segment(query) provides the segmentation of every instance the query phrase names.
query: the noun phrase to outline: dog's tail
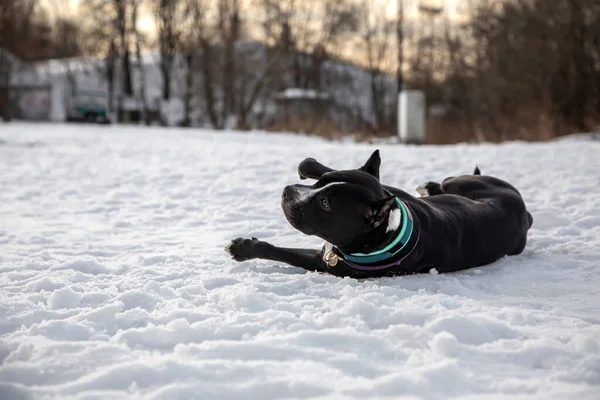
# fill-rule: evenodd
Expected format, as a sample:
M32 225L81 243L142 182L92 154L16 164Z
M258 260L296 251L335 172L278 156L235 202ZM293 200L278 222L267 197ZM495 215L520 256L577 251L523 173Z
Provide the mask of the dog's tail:
M476 165L475 169L474 170L473 175L481 175L481 172L478 166Z

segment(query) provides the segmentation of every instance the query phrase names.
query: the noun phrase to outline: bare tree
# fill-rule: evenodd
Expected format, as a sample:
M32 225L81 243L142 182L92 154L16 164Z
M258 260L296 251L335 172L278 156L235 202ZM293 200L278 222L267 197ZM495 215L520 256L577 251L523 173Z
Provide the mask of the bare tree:
M128 13L131 7L131 0L111 0L116 13L115 23L120 40L121 61L122 85L123 93L128 96L133 96L133 86L131 70L131 59L130 55L131 51L131 44L129 40L129 34L130 34Z
M218 64L213 61L213 57L216 53L213 48L209 39L203 31L203 32L200 38L200 46L202 51L201 56L202 57L201 68L203 79L202 92L206 111L208 115L212 126L217 129L224 129L224 124L218 112L217 97L217 83L214 81L219 71Z
M146 124L150 124L148 109L146 90L147 81L146 80L146 73L144 63L141 52L144 40L143 36L139 30L138 25L138 11L142 0L132 0L131 26L135 40L135 48L136 62L138 70L139 88L139 96L142 108L142 119Z
M108 108L113 113L114 109L115 79L116 75L118 52L117 47L114 39L110 39L108 52L105 59L105 75L107 79L108 89Z
M120 78L120 92L117 97L119 102L117 108L122 109L123 95L133 96L133 84L131 70L131 38L130 15L132 8L132 0L87 0L80 3L79 13L86 16L84 40L82 42L82 47L87 54L100 55L104 56L106 62L102 68L108 82L109 100L109 110L114 111L113 100L115 96L116 78Z
M163 83L162 96L164 100L169 100L172 94L171 91L172 73L177 53L179 49L179 42L181 34L179 27L180 22L178 13L182 4L182 0L156 0L155 7L155 13L158 30L158 39L160 59L160 67Z
M189 25L193 26L193 35L183 35L183 54L187 72L198 67L202 80L202 87L200 96L211 125L216 128L234 127L245 129L251 126L250 117L255 105L265 94L271 78L274 65L272 52L255 42L240 43L243 33L243 22L241 18L244 12L240 3L236 0L225 0L214 3L204 2L200 0L190 0L192 5L186 14L191 17ZM187 89L184 93L184 112L188 115L191 94ZM195 81L194 76L186 72L186 88L192 88Z
M386 98L390 93L384 71L391 69L392 61L389 56L393 43L393 36L396 25L395 21L386 20L386 8L368 0L363 0L359 9L360 37L359 45L365 53L367 69L370 81L370 96L373 119L370 127L373 132L390 131L392 121L391 110L386 103Z
M284 0L280 1L272 0L261 0L261 6L265 17L262 25L264 37L268 43L278 44L284 56L290 64L290 68L293 72L293 86L304 88L317 88L321 86L320 78L322 65L329 58L329 54L335 52L340 40L346 35L356 31L358 25L357 18L356 5L351 2L342 2L334 0Z
M189 19L189 25L192 29L188 30L189 35L183 38L183 47L188 55L193 52L193 48L197 49L198 62L193 69L188 68L194 66L193 57L186 57L187 65L186 78L187 82L193 82L193 74L198 68L198 74L201 78L201 89L198 97L202 99L202 105L210 123L215 129L222 129L224 125L219 108L220 78L222 74L222 70L218 52L214 44L218 42L219 35L215 23L209 20L208 14L212 11L210 2L202 0L189 0L186 8ZM192 87L190 85L184 94L184 125L191 110Z
M593 0L558 0L554 2L539 0L508 0L494 3L482 1L471 4L470 17L462 30L446 24L444 53L448 60L446 76L433 84L442 90L451 108L450 118L445 121L446 130L451 123L465 130L462 140L468 139L501 141L512 138L543 139L575 131L591 130L600 123L600 29L597 22L600 18L600 3Z
M221 110L222 114L221 117L231 128L236 124L235 120L237 115L238 107L237 97L235 92L237 75L236 64L235 45L240 38L241 30L240 9L238 0L222 0L218 2L218 30L222 44L224 48L223 55L223 76L222 80L223 88L223 102Z
M403 90L404 84L404 74L403 70L404 64L404 34L405 28L404 21L405 23L404 10L404 0L396 0L397 11L396 22L397 53L397 58L398 60L396 69L397 89L398 95Z
M183 13L184 17L182 23L183 27L180 42L180 46L184 63L184 92L183 96L184 110L184 116L181 125L186 126L191 126L192 99L194 92L195 78L194 80L196 62L200 51L199 30L199 22L203 20L203 8L199 0L185 0L183 5L184 11Z
M2 0L0 4L0 118L7 120L11 117L9 90L13 72L17 66L18 59L27 60L33 60L44 59L51 55L52 46L51 31L38 0Z

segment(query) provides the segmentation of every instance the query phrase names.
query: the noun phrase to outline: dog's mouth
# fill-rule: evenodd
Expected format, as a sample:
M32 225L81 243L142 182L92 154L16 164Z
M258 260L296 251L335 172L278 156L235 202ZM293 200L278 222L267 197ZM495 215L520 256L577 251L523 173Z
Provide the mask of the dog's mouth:
M281 205L285 216L288 222L296 229L305 234L310 235L314 234L314 231L307 226L301 204L299 204L284 200L283 199Z

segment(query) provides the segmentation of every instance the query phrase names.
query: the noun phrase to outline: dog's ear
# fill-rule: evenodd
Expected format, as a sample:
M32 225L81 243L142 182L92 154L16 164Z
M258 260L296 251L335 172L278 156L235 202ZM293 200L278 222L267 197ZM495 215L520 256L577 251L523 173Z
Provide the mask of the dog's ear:
M367 217L369 225L369 229L373 229L378 227L387 222L389 218L389 214L392 209L395 202L395 196L391 196L385 199L376 201L372 203L369 209Z
M366 172L373 176L379 180L380 176L380 170L381 160L378 148L372 154L367 161L363 166L358 169L365 172Z

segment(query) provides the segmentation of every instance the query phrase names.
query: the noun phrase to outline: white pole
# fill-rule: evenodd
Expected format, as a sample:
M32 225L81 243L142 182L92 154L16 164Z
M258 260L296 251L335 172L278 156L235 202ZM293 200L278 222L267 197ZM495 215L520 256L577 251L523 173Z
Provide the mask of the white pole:
M398 133L402 143L423 144L425 136L425 97L423 91L411 90L405 90L400 93L398 103L399 132Z

